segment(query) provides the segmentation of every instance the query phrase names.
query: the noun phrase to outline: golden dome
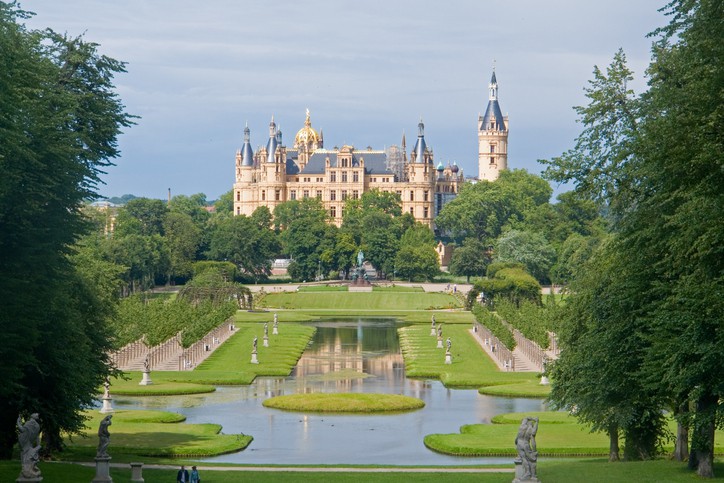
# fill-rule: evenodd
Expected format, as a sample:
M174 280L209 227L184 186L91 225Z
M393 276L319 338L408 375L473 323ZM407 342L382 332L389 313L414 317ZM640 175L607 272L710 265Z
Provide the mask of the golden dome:
M299 148L302 146L308 146L317 147L320 143L320 137L316 130L311 127L310 113L307 108L306 115L305 126L297 132L294 142L294 147Z

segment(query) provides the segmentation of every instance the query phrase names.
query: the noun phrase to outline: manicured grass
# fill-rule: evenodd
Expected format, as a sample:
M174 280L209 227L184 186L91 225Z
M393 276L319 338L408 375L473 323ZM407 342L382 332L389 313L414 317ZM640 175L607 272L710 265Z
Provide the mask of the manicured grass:
M194 371L202 374L208 370L211 374L226 371L235 371L256 376L288 376L303 352L316 329L310 326L297 324L284 324L279 327L279 335L272 335L272 326L269 324L269 347L263 347L263 336L264 332L262 323L242 323L237 325L238 330L234 335L218 348ZM257 337L258 364L251 364L252 340Z
M363 413L396 412L406 411L423 408L425 404L422 400L407 396L387 394L361 393L313 393L309 394L297 394L274 397L263 401L264 407L293 411L335 413Z
M492 420L493 424L473 424L461 426L459 433L449 434L432 434L425 436L424 442L427 447L441 453L464 456L485 456L516 455L514 443L520 421L526 416L540 417L540 425L536 438L539 454L543 456L608 456L609 442L607 435L599 433L591 433L587 427L578 423L575 417L563 412L532 412L530 413L510 413L495 416ZM724 453L724 432L717 431L715 453L720 454ZM663 448L670 453L673 449L673 442ZM675 430L675 424L672 420L669 430Z
M522 398L546 398L550 393L551 385L541 385L537 373L527 373L532 374L532 378L526 380L522 382L512 384L492 385L479 388L478 392L481 394L501 397Z
M373 292L411 292L420 293L425 292L423 288L419 286L409 286L389 285L384 286L373 286Z
M456 309L455 311L443 310L395 310L391 309L385 310L356 308L352 309L298 309L294 310L276 309L260 312L238 311L234 319L239 322L272 322L274 313L278 313L280 332L286 323L309 322L323 319L360 318L372 319L377 318L396 318L403 322L416 323L429 323L434 313L436 320L451 324L458 323L473 324L474 318L470 312Z
M247 447L252 440L252 436L233 434L220 434L221 426L216 424L186 424L184 416L168 412L156 411L118 410L113 415L111 428L111 455L157 456L192 457L210 456L239 451ZM106 416L95 410L85 412L90 418L86 424L85 437L66 438L67 450L59 455L64 458L77 458L88 459L95 455L98 440L96 433L101 419Z
M131 379L126 380L121 378L112 380L112 384L111 389L112 395L141 396L175 395L188 394L196 394L214 392L216 388L211 385L180 382L172 382L165 378L168 373L166 373L160 371L151 373L152 385L144 386L138 385L142 378L142 372L130 372L124 374Z
M307 309L364 310L419 310L452 308L461 307L460 301L451 295L442 293L408 292L392 292L378 291L376 292L324 292L272 293L267 295L262 302L265 306L288 309Z
M340 285L337 284L333 285L319 285L301 286L298 288L298 292L328 292L332 291L343 292L347 292L349 288L345 285Z
M445 386L456 387L477 387L510 384L535 384L537 380L534 373L501 372L469 332L469 325L447 324L443 321L443 338L452 337L452 364L445 365L445 349L437 349L437 338L430 335L430 325L414 325L398 329L401 349L405 360L406 373L408 377L438 378Z
M509 472L483 473L432 472L428 473L405 473L393 470L372 473L347 471L338 472L312 471L227 471L207 470L201 462L199 469L202 481L218 483L237 483L241 481L252 481L256 483L275 483L281 481L288 483L326 483L330 481L353 481L363 483L397 483L406 480L424 483L509 483L514 475ZM609 463L603 458L579 460L556 460L540 461L538 465L538 476L544 483L600 483L623 482L650 483L689 483L702 480L686 469L686 464L664 459L642 462ZM95 468L65 463L41 463L40 467L45 481L55 483L74 483L91 481L95 473ZM146 483L166 483L174 481L178 466L166 469L143 468L143 476ZM19 473L20 465L18 461L0 461L0 481L14 482ZM111 476L116 483L130 481L130 468L111 468ZM724 462L717 460L714 467L716 477L714 481L724 481Z

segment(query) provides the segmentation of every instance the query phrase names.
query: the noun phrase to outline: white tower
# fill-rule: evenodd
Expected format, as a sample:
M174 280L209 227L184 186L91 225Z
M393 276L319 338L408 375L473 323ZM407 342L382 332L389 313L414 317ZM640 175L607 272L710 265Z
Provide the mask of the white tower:
M498 101L498 86L494 69L489 86L489 100L484 116L479 116L478 125L479 155L479 180L493 181L497 179L501 170L507 170L508 121L508 116L503 116Z

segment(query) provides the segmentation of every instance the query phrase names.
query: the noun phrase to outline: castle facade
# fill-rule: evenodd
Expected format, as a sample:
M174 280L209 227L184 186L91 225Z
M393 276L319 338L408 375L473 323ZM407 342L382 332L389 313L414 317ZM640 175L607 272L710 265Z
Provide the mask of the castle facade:
M259 206L267 206L272 213L276 206L286 201L314 197L320 199L335 224L341 225L345 201L349 199L358 199L364 193L373 189L395 193L400 197L403 213L411 213L416 220L433 227L434 219L446 203L454 199L465 180L463 171L455 164L434 164L433 150L427 146L424 134L424 123L420 120L416 141L408 156L405 135L399 147L394 146L384 151L370 148L360 149L347 145L329 150L324 148L323 133L313 129L308 109L304 125L296 134L292 148L284 145L281 132L271 117L267 144L253 152L248 125L244 130L244 144L236 153L236 173L233 191L235 215L251 215ZM494 72L489 87L489 101L485 114L479 117L478 126L479 156L479 180L497 180L498 172L507 168L507 149L508 119L502 115L497 99L497 82Z

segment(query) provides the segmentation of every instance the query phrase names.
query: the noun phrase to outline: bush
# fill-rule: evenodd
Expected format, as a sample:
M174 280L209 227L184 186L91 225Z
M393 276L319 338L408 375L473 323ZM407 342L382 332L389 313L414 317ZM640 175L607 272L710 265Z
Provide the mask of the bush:
M519 267L505 268L494 271L496 277L492 279L485 279L477 281L468 297L468 301L471 307L477 295L483 292L490 305L496 297L501 297L506 299L519 306L521 302L528 301L540 305L541 303L541 288L538 282L529 274Z
M516 342L510 329L494 314L484 307L478 304L473 305L472 312L478 322L491 331L500 341L507 348L512 352L516 346Z
M486 274L488 278L495 278L496 274L501 270L512 268L516 269L525 270L525 266L523 263L515 262L495 262L488 265Z

